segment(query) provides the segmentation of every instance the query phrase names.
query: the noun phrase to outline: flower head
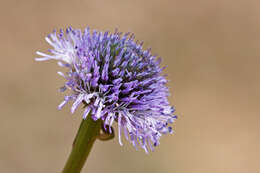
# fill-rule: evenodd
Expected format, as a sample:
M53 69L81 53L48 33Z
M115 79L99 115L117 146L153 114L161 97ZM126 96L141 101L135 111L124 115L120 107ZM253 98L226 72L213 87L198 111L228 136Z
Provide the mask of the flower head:
M167 81L161 73L163 69L160 66L160 59L152 55L149 49L143 51L142 44L134 40L134 35L127 33L123 35L116 31L113 34L108 32L103 33L94 31L92 33L87 27L84 32L70 28L68 28L65 35L62 30L58 33L55 31L48 36L45 40L54 48L48 51L52 54L50 55L39 52L36 53L44 57L35 59L39 61L53 59L58 60L60 66L68 68L67 73L57 72L66 79L65 85L61 89L61 93L67 89L71 90L70 94L65 96L64 100L59 106L59 110L70 101L74 101L71 110L72 114L82 103L84 107L83 119L90 115L94 120L101 119L111 134L111 126L115 120L118 124L119 143L122 145L121 138L121 132L135 147L140 146L147 152L149 147L152 151L154 146L158 146L161 134L172 133L172 129L168 124L173 122L177 117L173 114L174 108L169 105L168 99L169 91L165 85Z

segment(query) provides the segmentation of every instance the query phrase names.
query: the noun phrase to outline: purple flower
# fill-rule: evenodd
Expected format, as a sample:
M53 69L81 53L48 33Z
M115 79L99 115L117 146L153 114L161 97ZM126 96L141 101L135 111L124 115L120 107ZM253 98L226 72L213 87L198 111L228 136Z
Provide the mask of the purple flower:
M118 124L119 143L122 145L121 138L122 133L135 147L140 146L147 152L149 147L153 152L153 146L158 146L160 137L164 134L173 132L172 128L167 125L174 122L177 117L173 114L174 108L169 105L168 99L169 91L165 85L167 81L161 73L163 69L160 66L160 59L150 53L150 49L146 50L142 50L142 43L134 42L134 35L127 33L123 35L116 30L114 34L107 32L104 33L95 31L91 32L87 27L83 33L79 30L68 28L65 35L62 30L58 33L55 31L48 36L45 40L54 48L49 50L51 55L39 52L36 53L44 57L36 58L37 61L53 59L58 60L59 65L68 69L67 73L57 72L66 79L65 85L59 90L63 92L67 89L71 90L70 94L65 96L64 100L59 106L59 110L70 101L74 101L71 110L72 114L83 102L84 108L83 118L85 119L89 114L95 120L102 119L105 127L112 134L111 126L115 120Z

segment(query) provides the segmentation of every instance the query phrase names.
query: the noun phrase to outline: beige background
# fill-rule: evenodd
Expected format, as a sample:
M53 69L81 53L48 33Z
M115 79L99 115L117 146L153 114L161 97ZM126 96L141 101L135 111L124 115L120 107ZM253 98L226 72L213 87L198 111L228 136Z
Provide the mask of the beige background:
M46 50L50 47L44 42L44 37L55 28L64 28L70 25L76 28L83 28L89 25L92 29L105 30L112 30L116 27L123 32L134 32L139 40L144 40L146 46L152 47L153 52L163 57L163 64L168 66L167 70L170 89L173 94L170 98L171 103L176 106L179 117L175 127L176 135L163 137L160 145L155 152L147 155L141 150L135 151L131 145L125 142L123 148L119 145L117 139L105 143L97 142L85 167L83 172L108 173L149 173L256 173L260 171L260 134L259 130L260 83L259 73L260 57L260 2L256 0L174 0L170 1L158 0L118 0L114 1L104 0L76 0L72 1L52 0L31 1L13 0L0 0L0 41L1 59L0 78L1 82L0 113L0 173L7 173L37 173L56 173L61 171L71 148L71 144L80 122L81 111L71 116L68 107L59 112L56 108L64 96L57 91L64 81L55 73L60 69L55 62L34 62L35 50Z

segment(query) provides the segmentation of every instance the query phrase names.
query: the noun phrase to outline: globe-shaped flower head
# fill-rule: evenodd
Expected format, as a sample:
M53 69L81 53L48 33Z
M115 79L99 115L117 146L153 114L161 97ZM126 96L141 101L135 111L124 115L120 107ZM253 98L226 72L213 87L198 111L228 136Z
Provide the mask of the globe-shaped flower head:
M58 33L55 31L48 36L45 40L54 48L48 51L52 54L49 55L39 52L36 53L44 57L37 58L38 61L43 60L55 59L59 61L58 65L69 68L65 74L57 72L66 79L65 85L61 89L62 92L68 89L72 91L65 97L63 102L59 105L59 109L63 107L68 101L74 101L71 110L72 114L82 103L84 107L83 119L90 115L94 120L101 119L109 132L112 132L111 127L114 121L118 123L118 130L119 142L122 146L121 137L122 131L126 139L130 141L135 147L140 146L147 152L149 147L152 151L154 146L158 146L161 134L172 133L172 128L167 124L173 123L176 118L173 114L174 110L169 104L168 99L169 92L165 85L167 81L161 73L163 69L160 66L160 59L152 55L150 50L142 50L142 43L134 42L134 35L127 33L123 35L115 30L114 34L107 32L104 33L95 31L91 32L87 27L84 32L70 28L68 28L65 35L62 30Z

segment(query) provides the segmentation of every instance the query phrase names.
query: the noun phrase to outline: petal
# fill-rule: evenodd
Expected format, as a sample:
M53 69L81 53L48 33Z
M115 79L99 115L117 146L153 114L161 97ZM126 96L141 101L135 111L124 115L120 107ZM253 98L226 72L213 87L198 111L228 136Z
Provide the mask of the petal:
M74 113L77 108L81 103L83 101L84 95L85 94L79 94L77 98L73 104L71 109L71 113Z
M121 120L122 116L119 112L118 119L118 133L119 139L119 143L122 147L123 144L121 138L122 122Z

